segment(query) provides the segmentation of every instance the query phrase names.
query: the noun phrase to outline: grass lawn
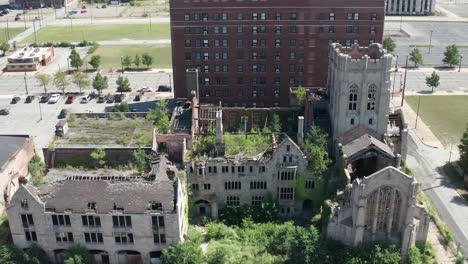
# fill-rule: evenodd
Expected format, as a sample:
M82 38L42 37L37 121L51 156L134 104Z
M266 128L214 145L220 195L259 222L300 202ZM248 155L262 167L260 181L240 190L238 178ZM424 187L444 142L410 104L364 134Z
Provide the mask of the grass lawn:
M422 120L428 125L437 138L445 145L452 143L458 143L467 126L468 120L468 96L463 95L453 96L435 96L421 96L419 115ZM406 100L415 112L417 111L418 99L419 96L407 96Z
M37 40L39 43L46 42L58 42L62 41L73 42L79 42L83 40L92 41L115 40L126 39L139 40L170 39L170 31L169 24L153 24L150 31L149 24L120 24L118 25L87 25L73 26L73 32L69 26L49 26L42 29L37 32ZM30 43L34 42L34 34L32 34L22 42L24 43Z
M443 168L443 169L445 173L448 177L451 184L454 185L458 193L467 201L468 201L468 192L464 187L464 180L463 178L453 166L452 164L445 164Z
M9 28L8 30L9 34L9 38L11 39L15 37L17 35L23 32L24 30L24 28ZM0 31L0 42L4 42L7 41L7 36L6 38L7 30L6 28L2 28Z
M141 60L141 55L145 52L149 54L153 57L153 61L152 68L157 68L168 69L172 68L171 46L158 46L148 45L144 46L132 45L116 45L114 46L100 46L96 51L96 52L88 56L86 59L88 61L92 55L101 55L101 69L121 69L121 57L128 55L133 59L137 53L139 55ZM140 68L147 67L140 64ZM130 66L135 68L135 65Z

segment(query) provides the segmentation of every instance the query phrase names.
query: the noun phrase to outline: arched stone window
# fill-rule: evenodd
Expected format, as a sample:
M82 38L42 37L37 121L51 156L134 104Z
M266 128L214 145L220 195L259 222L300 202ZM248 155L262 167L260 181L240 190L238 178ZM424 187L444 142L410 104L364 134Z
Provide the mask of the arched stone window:
M356 110L357 108L358 90L358 86L355 84L354 84L350 86L349 99L349 110Z
M375 84L371 84L368 88L368 95L367 110L375 110L376 103L376 99L377 87Z
M400 216L401 206L401 195L399 191L389 186L385 186L378 189L369 195L367 199L367 203L365 223L365 228L368 230L372 230L375 222L375 230L385 232L389 230L394 231L398 231L398 225ZM390 230L389 225L392 225Z

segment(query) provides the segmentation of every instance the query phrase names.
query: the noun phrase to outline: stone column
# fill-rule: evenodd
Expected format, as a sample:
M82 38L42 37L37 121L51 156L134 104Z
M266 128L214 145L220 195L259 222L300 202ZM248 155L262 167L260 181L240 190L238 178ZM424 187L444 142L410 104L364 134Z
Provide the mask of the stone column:
M297 139L298 145L302 148L304 144L304 118L303 116L299 116L298 119L298 126Z
M376 239L375 238L375 234L377 227L378 211L380 200L380 191L378 188L377 193L377 195L374 206L372 230L372 240Z
M396 189L393 188L392 190L390 202L390 209L387 221L387 228L386 233L387 231L387 237L390 238L391 236L392 224L393 220L393 216L396 194Z

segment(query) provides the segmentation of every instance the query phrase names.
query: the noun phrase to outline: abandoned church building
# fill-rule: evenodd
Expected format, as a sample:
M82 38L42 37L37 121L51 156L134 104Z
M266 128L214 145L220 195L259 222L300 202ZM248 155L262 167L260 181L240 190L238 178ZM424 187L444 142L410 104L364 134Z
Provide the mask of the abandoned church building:
M297 143L285 134L277 133L250 135L223 133L223 126L222 117L223 111L220 107L216 113L216 131L214 148L206 155L194 155L187 163L188 183L193 191L193 200L198 214L217 217L219 206L259 205L263 201L268 199L277 200L284 215L290 216L313 211L313 200L307 199L300 201L296 198L294 180L300 177L305 177L305 188L313 190L315 186L313 174L305 168L308 162L306 156L301 149L303 142L304 118L299 116L297 139ZM250 137L257 137L260 143L255 145L250 145L245 141ZM240 147L239 151L235 151L235 147L232 142Z
M330 61L328 89L331 124L337 160L337 175L343 175L348 180L344 191L339 192L333 205L327 229L328 237L352 246L371 241L389 241L400 245L404 256L407 252L408 248L417 241L426 241L429 219L423 204L418 203L416 196L419 190L419 185L415 178L404 173L400 169L402 157L406 158L406 148L407 126L401 113L391 113L389 108L390 94L390 79L391 57L379 44L372 44L367 47L354 46L345 48L339 44L331 44L330 49Z
M102 169L88 171L57 169L51 169L44 185L36 187L29 183L22 185L12 198L7 207L7 212L13 241L16 246L22 249L30 247L32 243L36 243L57 263L63 263L66 249L77 243L87 247L97 263L153 263L159 259L163 249L182 240L187 231L186 207L187 195L184 183L177 178L178 169L162 155L153 152L151 160L151 172L141 176L122 171Z

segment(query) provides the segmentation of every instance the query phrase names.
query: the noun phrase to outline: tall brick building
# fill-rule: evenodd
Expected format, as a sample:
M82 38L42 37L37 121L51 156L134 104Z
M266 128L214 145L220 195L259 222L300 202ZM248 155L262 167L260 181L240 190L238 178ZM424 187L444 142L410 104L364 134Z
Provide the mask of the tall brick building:
M189 97L185 75L186 69L197 68L201 102L217 103L221 101L227 106L265 107L274 106L288 106L289 87L306 86L325 86L327 78L329 43L336 42L349 46L355 43L366 45L372 42L382 42L383 34L385 0L355 0L351 1L337 0L291 0L287 1L281 0L172 0L170 13L171 21L172 53L174 75L175 97L180 98Z

